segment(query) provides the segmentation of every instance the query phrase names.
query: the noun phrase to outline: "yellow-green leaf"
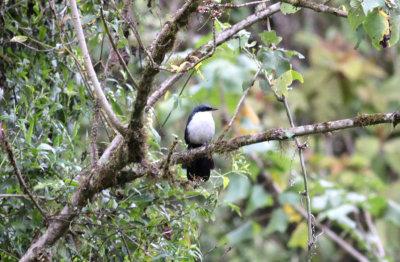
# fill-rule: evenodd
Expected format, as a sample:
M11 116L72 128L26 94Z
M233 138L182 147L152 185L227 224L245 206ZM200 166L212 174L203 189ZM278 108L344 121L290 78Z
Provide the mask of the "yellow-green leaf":
M293 233L290 240L288 244L288 247L293 247L291 248L298 247L305 248L307 247L308 237L308 229L306 223L303 223L299 224Z
M230 181L228 177L224 176L223 179L223 189L224 189L228 186L229 182Z
M16 42L20 43L24 42L29 38L26 36L15 36L9 41L12 42Z

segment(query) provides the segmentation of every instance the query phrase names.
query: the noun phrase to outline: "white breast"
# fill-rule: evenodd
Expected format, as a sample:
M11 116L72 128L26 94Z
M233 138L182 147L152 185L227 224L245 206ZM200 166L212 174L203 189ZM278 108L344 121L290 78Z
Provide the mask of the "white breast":
M188 136L191 143L196 144L208 144L213 139L215 132L215 124L213 119L212 114L209 110L205 112L199 112L194 115L187 128L188 128Z

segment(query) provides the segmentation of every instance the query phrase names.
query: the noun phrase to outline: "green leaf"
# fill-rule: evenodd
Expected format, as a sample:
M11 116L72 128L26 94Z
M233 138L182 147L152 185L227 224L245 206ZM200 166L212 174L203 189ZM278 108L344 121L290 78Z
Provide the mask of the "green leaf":
M287 87L291 85L293 80L292 73L293 70L289 70L284 73L278 78L273 80L272 82L273 88L277 91L279 95L283 95L287 96L288 94L288 92Z
M365 0L361 2L361 5L365 15L366 15L372 10L377 7L385 7L385 0Z
M259 82L259 86L261 90L265 95L269 95L270 89L270 88L269 84L267 80L260 80Z
M150 130L151 128L151 132L154 138L155 142L157 142L159 144L161 141L161 137L157 131L158 130L154 129L151 125Z
M29 122L29 126L27 134L26 141L28 145L31 145L31 140L33 132L35 126L35 122L36 122L34 117L32 117Z
M300 59L304 59L305 58L304 55L297 51L293 50L278 49L281 51L285 53L285 54L288 58L292 58L292 56L296 56Z
M227 236L228 241L232 244L237 244L245 240L251 239L253 236L254 221L249 221L247 222L236 229L228 233Z
M386 198L377 195L368 198L367 201L365 201L361 203L363 207L364 208L369 211L372 215L378 216L387 206L388 203Z
M286 231L288 224L289 220L289 216L286 213L282 208L278 208L280 209L277 209L272 213L271 218L266 229L266 231L269 235L269 233L278 232L283 233Z
M379 50L380 50L381 46L381 41L383 40L383 36L389 34L389 24L388 15L381 10L377 9L374 9L374 11L370 12L367 16L364 21L363 26L366 32L370 38L373 45Z
M260 208L264 207L269 206L273 203L272 199L265 191L262 185L255 185L252 190L252 192L246 208L245 215L249 215L257 209Z
M349 214L354 212L354 213L358 212L357 206L349 204L345 204L334 208L332 208L325 212L321 213L320 214L320 219L328 218L336 221L341 225L345 227L354 229L356 227L356 223L347 216Z
M288 58L284 57L283 53L279 50L274 50L276 51L266 49L262 49L259 53L259 58L263 63L263 69L271 70L275 71L276 78L277 77L278 77L288 70L290 70L290 63Z
M53 147L46 143L41 143L36 149L39 151L51 151L54 155L55 153L55 149Z
M281 7L280 8L282 13L286 15L287 14L293 14L300 10L301 9L300 7L296 7L290 4L286 3L281 3Z
M111 103L113 109L118 115L122 116L123 114L121 107L119 106L119 102L118 104L110 95L109 98L109 99Z
M249 193L251 186L248 178L246 177L235 174L229 176L230 182L225 197L225 201L231 202L233 203L239 200L241 200L247 197Z
M399 41L400 35L400 16L398 15L394 16L391 16L389 20L390 22L390 26L391 36L389 42L389 46L393 46L394 45Z
M356 50L357 50L361 42L365 37L366 35L366 31L365 33L364 27L359 26L356 30L356 34L357 42L354 48Z
M47 28L45 26L41 26L41 29L40 27L38 37L40 41L44 41L47 33Z
M307 223L300 223L296 228L291 237L288 244L288 247L297 247L306 248L308 244L308 228L306 224Z
M80 187L79 186L79 183L77 181L69 179L66 179L65 182L65 184L70 185L76 188Z
M282 41L282 37L279 37L277 36L275 31L273 30L271 31L265 31L261 33L258 34L266 46L267 44L267 46L272 44L277 45Z
M300 198L299 194L292 192L284 192L278 195L279 204L280 203L281 205L286 204L293 205L293 206L299 203L300 199Z
M235 212L241 217L242 215L240 209L240 207L232 203L228 202L225 201L224 203L230 207L231 207L231 211Z
M253 81L251 78L250 80L246 80L242 83L242 87L243 91L244 91L251 87L253 83Z
M302 83L304 83L304 80L302 74L301 74L298 72L294 70L291 70L293 82L295 80L297 80Z
M348 13L348 21L352 29L355 30L362 24L365 18L365 16L361 7L357 8L351 8Z

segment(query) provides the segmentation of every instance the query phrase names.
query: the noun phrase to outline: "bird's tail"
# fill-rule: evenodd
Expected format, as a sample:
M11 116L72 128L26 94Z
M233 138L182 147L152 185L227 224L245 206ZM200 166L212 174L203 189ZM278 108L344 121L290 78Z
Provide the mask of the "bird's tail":
M187 176L190 181L198 180L201 179L202 181L206 181L209 179L210 175L212 169L214 169L214 162L212 158L213 157L202 157L192 161L191 163L187 165ZM196 148L202 146L202 145L189 144L188 149L191 149Z
M193 160L187 167L187 176L190 181L198 180L200 179L204 181L206 181L209 179L211 171L214 167L214 162L212 158L207 157L204 157Z

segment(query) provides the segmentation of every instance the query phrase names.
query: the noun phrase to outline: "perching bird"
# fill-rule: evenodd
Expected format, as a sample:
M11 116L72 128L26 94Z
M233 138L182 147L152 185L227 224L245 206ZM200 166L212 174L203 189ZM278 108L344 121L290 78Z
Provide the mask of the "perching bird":
M205 104L202 104L194 108L188 119L185 130L185 141L187 144L189 149L197 148L210 143L214 136L215 132L215 125L214 120L212 116L212 112L218 109ZM187 165L187 175L188 179L192 181L200 179L204 181L208 180L210 176L210 172L214 167L214 163L212 157L202 157L192 161L191 163Z

